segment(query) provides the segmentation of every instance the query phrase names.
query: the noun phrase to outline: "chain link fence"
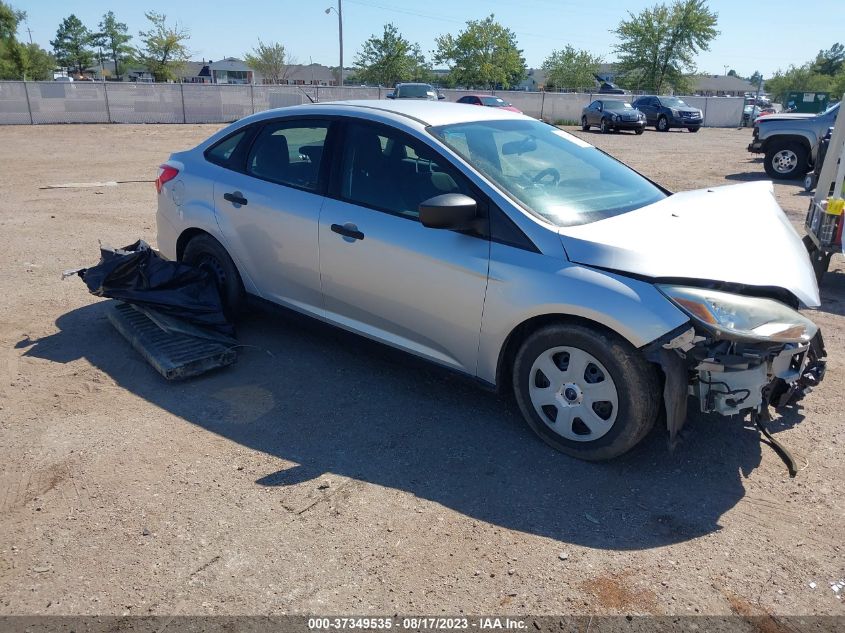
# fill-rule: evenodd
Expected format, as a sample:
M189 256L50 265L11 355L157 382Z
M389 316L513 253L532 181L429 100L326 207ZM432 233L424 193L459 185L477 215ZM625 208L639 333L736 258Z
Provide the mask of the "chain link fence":
M184 84L70 82L19 82L1 81L0 86L0 124L101 123L228 123L259 111L307 103L357 99L382 99L392 90L387 88L256 85ZM601 95L597 93L493 91L528 115L554 123L579 121L584 107L597 98L632 98L624 95ZM712 127L735 127L741 123L744 99L740 97L683 97L689 105L701 109L704 114L704 125ZM462 96L474 92L461 90L442 90L448 101L456 101Z

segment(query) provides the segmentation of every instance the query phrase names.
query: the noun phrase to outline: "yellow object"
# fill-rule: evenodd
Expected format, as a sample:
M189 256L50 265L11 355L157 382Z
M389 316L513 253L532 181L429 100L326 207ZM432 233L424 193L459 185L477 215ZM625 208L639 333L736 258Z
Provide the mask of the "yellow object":
M829 198L827 206L826 213L830 215L843 215L843 209L845 209L845 200L838 198Z

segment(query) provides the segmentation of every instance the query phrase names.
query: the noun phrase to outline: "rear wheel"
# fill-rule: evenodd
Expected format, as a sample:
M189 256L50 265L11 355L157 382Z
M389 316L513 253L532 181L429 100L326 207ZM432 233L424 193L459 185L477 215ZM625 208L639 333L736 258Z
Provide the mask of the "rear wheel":
M223 246L214 238L207 234L202 234L191 239L185 248L181 259L184 263L196 266L208 272L216 282L227 316L234 317L243 310L245 294L242 282L236 267Z
M669 125L667 117L665 115L661 115L657 120L656 129L662 132L669 132Z
M590 461L611 459L631 449L649 432L657 417L661 400L660 383L656 369L636 350L619 337L584 326L571 324L556 324L542 328L528 337L517 352L513 368L513 386L517 402L528 425L547 443L563 453Z
M809 171L807 148L799 143L791 142L774 143L766 150L764 164L766 173L773 179L789 179L801 177Z
M581 121L581 126L583 131L587 131L591 128L587 120L586 116L582 116Z

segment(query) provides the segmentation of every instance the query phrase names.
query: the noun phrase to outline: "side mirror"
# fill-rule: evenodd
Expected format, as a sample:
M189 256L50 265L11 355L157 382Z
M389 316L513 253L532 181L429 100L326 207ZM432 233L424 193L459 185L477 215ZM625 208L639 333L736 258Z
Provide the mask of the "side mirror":
M395 99L395 93L393 92L389 92L391 93L387 93L385 96L386 99Z
M438 93L438 100L445 100L446 96L441 93Z
M435 196L424 201L418 206L420 222L427 228L461 230L471 228L472 223L477 217L477 202L466 195L455 193L449 193Z

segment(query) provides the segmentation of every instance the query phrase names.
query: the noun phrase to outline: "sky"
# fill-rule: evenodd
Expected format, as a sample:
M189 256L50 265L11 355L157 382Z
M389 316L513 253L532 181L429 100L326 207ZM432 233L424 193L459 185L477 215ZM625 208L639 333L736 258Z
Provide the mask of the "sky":
M191 30L190 48L195 60L245 56L260 40L281 42L298 63L320 63L336 67L338 60L338 22L336 13L325 14L326 7L337 6L338 0L249 0L240 2L204 0L144 0L129 2L118 0L4 0L27 13L27 21L20 26L19 39L26 41L30 39L48 50L61 20L73 11L88 28L95 29L103 14L112 9L119 20L127 24L133 37L148 24L143 12L154 9ZM344 43L344 66L350 67L363 42L373 34L381 34L384 23L393 22L408 40L419 43L426 56L434 48L436 35L459 32L468 20L481 19L494 12L496 19L514 32L529 67L539 67L550 53L569 44L602 56L605 61L614 61L615 34L610 33L628 14L656 4L656 0L619 3L606 0L426 0L342 0ZM840 0L769 0L752 2L711 0L708 7L717 12L719 35L696 60L698 71L720 75L733 68L742 76L748 76L758 69L765 77L792 64L799 65L814 58L817 52L845 39L845 9Z

